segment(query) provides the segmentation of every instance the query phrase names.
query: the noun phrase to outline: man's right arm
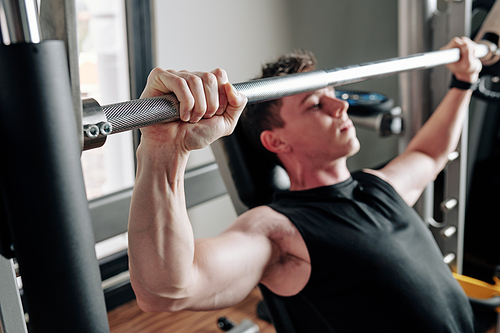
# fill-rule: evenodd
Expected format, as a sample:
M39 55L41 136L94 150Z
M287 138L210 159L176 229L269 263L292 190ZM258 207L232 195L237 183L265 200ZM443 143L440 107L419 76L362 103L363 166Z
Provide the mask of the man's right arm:
M184 173L190 150L205 147L219 137L231 133L246 102L245 97L237 93L228 82L224 71L218 70L208 74L154 70L142 97L149 97L173 91L181 102L181 121L144 128L140 146L137 152L138 165L137 176L131 204L128 233L131 282L141 309L148 311L173 311L181 309L204 310L220 308L232 305L244 299L260 280L273 257L274 245L252 219L252 214L247 214L239 218L231 228L218 237L195 240L185 205L184 184Z

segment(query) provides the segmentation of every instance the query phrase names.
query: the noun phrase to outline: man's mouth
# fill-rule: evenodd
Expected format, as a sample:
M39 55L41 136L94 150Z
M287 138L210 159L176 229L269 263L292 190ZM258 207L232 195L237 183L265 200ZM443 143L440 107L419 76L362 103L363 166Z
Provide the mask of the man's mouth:
M351 120L349 119L347 120L341 125L340 130L342 132L346 131L347 130L348 130L353 127L353 124Z

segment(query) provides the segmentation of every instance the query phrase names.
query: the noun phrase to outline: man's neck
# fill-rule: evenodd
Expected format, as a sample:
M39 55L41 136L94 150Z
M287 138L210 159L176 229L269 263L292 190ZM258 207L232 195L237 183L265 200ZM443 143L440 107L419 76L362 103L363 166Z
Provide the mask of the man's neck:
M295 165L291 167L287 167L287 171L289 175L291 183L290 190L292 191L305 190L318 187L332 185L342 182L350 178L351 174L346 165L346 159L341 159L321 167L305 165Z

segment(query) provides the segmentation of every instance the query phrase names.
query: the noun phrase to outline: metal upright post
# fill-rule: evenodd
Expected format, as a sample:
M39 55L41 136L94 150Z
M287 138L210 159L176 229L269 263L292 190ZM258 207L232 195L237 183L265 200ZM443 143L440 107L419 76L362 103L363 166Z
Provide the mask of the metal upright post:
M442 212L442 221L429 220L435 225L431 229L441 249L445 260L455 272L461 274L463 263L463 248L467 181L467 153L468 147L469 117L465 116L461 139L454 154L450 157L450 161L443 172L442 197L433 198ZM470 36L472 8L472 0L448 1L446 11L435 16L433 36L435 49L440 47L456 36ZM450 74L444 67L434 72L431 83L432 91L432 106L436 107L447 92Z
M23 283L24 299L29 319L30 332L109 332L106 310L97 260L95 254L93 233L85 191L80 161L81 150L76 129L64 41L56 40L38 42L34 37L33 30L38 24L26 23L38 19L24 7L30 0L3 1L3 5L14 6L14 10L6 10L3 17L7 24L1 24L3 37L8 36L9 41L0 46L0 123L2 124L0 154L4 159L0 165L0 184L6 210L6 218Z
M463 226L465 212L466 172L468 120L466 116L462 137L455 154L452 154L450 162L444 171L443 197L434 197L434 182L428 187L415 207L417 211L422 217L428 223L441 250L445 261L455 271L460 273L462 268L463 248ZM413 53L437 49L446 44L452 37L470 35L471 0L446 1L446 10L439 12L436 0L399 0L399 33L400 57ZM406 132L400 143L400 152L404 150L408 143L446 94L449 74L445 67L432 69L432 76L428 70L400 74L400 90L402 107L404 114ZM443 218L438 221L434 219L434 206L441 207Z
M80 85L79 66L79 57L77 31L77 17L75 0L43 0L40 4L40 27L43 40L50 40L55 39L64 41L65 43L68 59L72 96L77 130L81 132L82 124L82 105ZM78 136L80 145L83 149L83 132Z

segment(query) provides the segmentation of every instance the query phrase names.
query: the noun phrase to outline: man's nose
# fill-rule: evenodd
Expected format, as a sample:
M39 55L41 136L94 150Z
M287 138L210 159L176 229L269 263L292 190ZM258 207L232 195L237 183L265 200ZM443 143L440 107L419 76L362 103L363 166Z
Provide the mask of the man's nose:
M330 110L332 114L333 117L338 118L342 117L344 113L348 113L347 112L349 105L347 101L339 99L335 97L329 97Z

